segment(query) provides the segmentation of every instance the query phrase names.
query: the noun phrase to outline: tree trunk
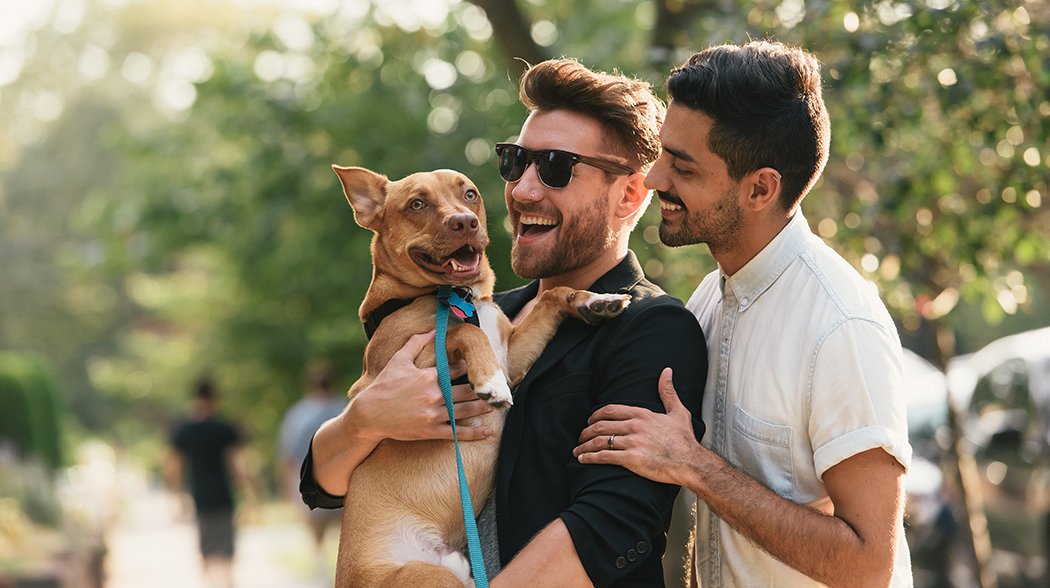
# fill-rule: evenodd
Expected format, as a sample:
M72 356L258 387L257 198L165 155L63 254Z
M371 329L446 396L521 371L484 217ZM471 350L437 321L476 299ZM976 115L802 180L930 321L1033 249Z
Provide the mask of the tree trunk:
M532 65L550 58L548 52L538 45L531 36L531 28L529 20L519 7L516 0L467 0L484 11L493 29L493 37L507 59L510 73L516 81L524 71L528 64Z
M957 489L964 508L960 514L960 527L970 532L964 534L964 544L974 564L974 574L980 588L995 588L997 580L989 564L992 551L980 485L980 476L974 456L964 447L962 426L966 407L957 406L949 389L948 402L948 423L951 434L951 446L949 458L942 466L945 476L951 478L953 486ZM942 371L946 371L948 360L955 355L955 336L951 328L938 319L932 323L938 354L937 361Z
M688 35L688 26L697 16L706 11L724 12L718 0L661 0L655 3L657 13L652 33L648 57L648 61L653 70L663 75L669 74L671 69L679 64L694 51L702 48L693 46L693 42Z

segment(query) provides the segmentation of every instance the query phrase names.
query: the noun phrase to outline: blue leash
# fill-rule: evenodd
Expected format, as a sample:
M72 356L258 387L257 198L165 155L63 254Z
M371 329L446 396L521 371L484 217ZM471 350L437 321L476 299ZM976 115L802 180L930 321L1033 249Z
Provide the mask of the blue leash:
M471 566L476 588L488 588L488 582L481 550L481 547L468 486L457 439L452 397L451 383L446 346L446 334L450 303L451 286L438 286L438 302L437 306L435 347L437 374L453 433L455 450L458 469L459 487ZM467 304L472 315L474 308L458 297L453 303L462 311Z

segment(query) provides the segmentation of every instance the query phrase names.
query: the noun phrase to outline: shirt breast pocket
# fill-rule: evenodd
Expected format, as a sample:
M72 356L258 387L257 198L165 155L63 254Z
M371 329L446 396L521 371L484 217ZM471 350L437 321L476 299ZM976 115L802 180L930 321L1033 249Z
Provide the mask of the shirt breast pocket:
M753 416L738 406L734 410L732 423L734 434L730 444L729 459L734 466L762 483L781 496L794 501L794 472L791 448L791 427L768 422Z

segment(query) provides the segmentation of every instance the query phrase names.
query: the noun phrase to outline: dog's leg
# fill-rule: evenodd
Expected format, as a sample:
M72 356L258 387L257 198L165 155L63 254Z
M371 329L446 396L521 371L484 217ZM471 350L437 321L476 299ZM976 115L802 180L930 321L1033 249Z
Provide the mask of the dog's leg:
M625 294L601 294L565 287L556 287L543 292L535 306L520 322L513 325L510 339L509 370L510 386L516 386L535 362L555 333L560 322L566 318L576 318L595 326L622 313L630 303L630 296Z
M446 343L446 353L450 365L466 358L468 379L478 396L497 408L503 408L512 404L512 397L501 362L491 346L492 342L481 328L468 323L462 323L448 328ZM414 362L418 367L435 366L434 343L426 345ZM505 350L501 350L500 355L505 357Z
M512 400L511 391L500 361L491 347L489 338L479 327L464 323L449 329L446 345L449 361L454 363L460 359L466 359L468 376L476 394L494 407L501 408L511 405Z
M438 565L413 561L407 563L395 572L384 579L380 585L384 588L462 588L466 585L472 587L473 583L469 577L469 568L465 579L461 578L458 573L453 572L443 565Z

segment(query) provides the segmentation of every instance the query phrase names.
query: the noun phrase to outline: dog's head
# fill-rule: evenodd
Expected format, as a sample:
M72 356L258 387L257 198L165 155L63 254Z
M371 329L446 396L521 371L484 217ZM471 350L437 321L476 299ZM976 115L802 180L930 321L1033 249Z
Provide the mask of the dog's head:
M373 259L377 272L384 272L413 287L422 288L443 284L467 286L480 282L492 282L491 272L484 254L488 241L485 212L481 195L471 180L459 172L448 170L415 173L394 182L385 176L361 167L332 166L339 177L358 224L375 233L372 246Z

